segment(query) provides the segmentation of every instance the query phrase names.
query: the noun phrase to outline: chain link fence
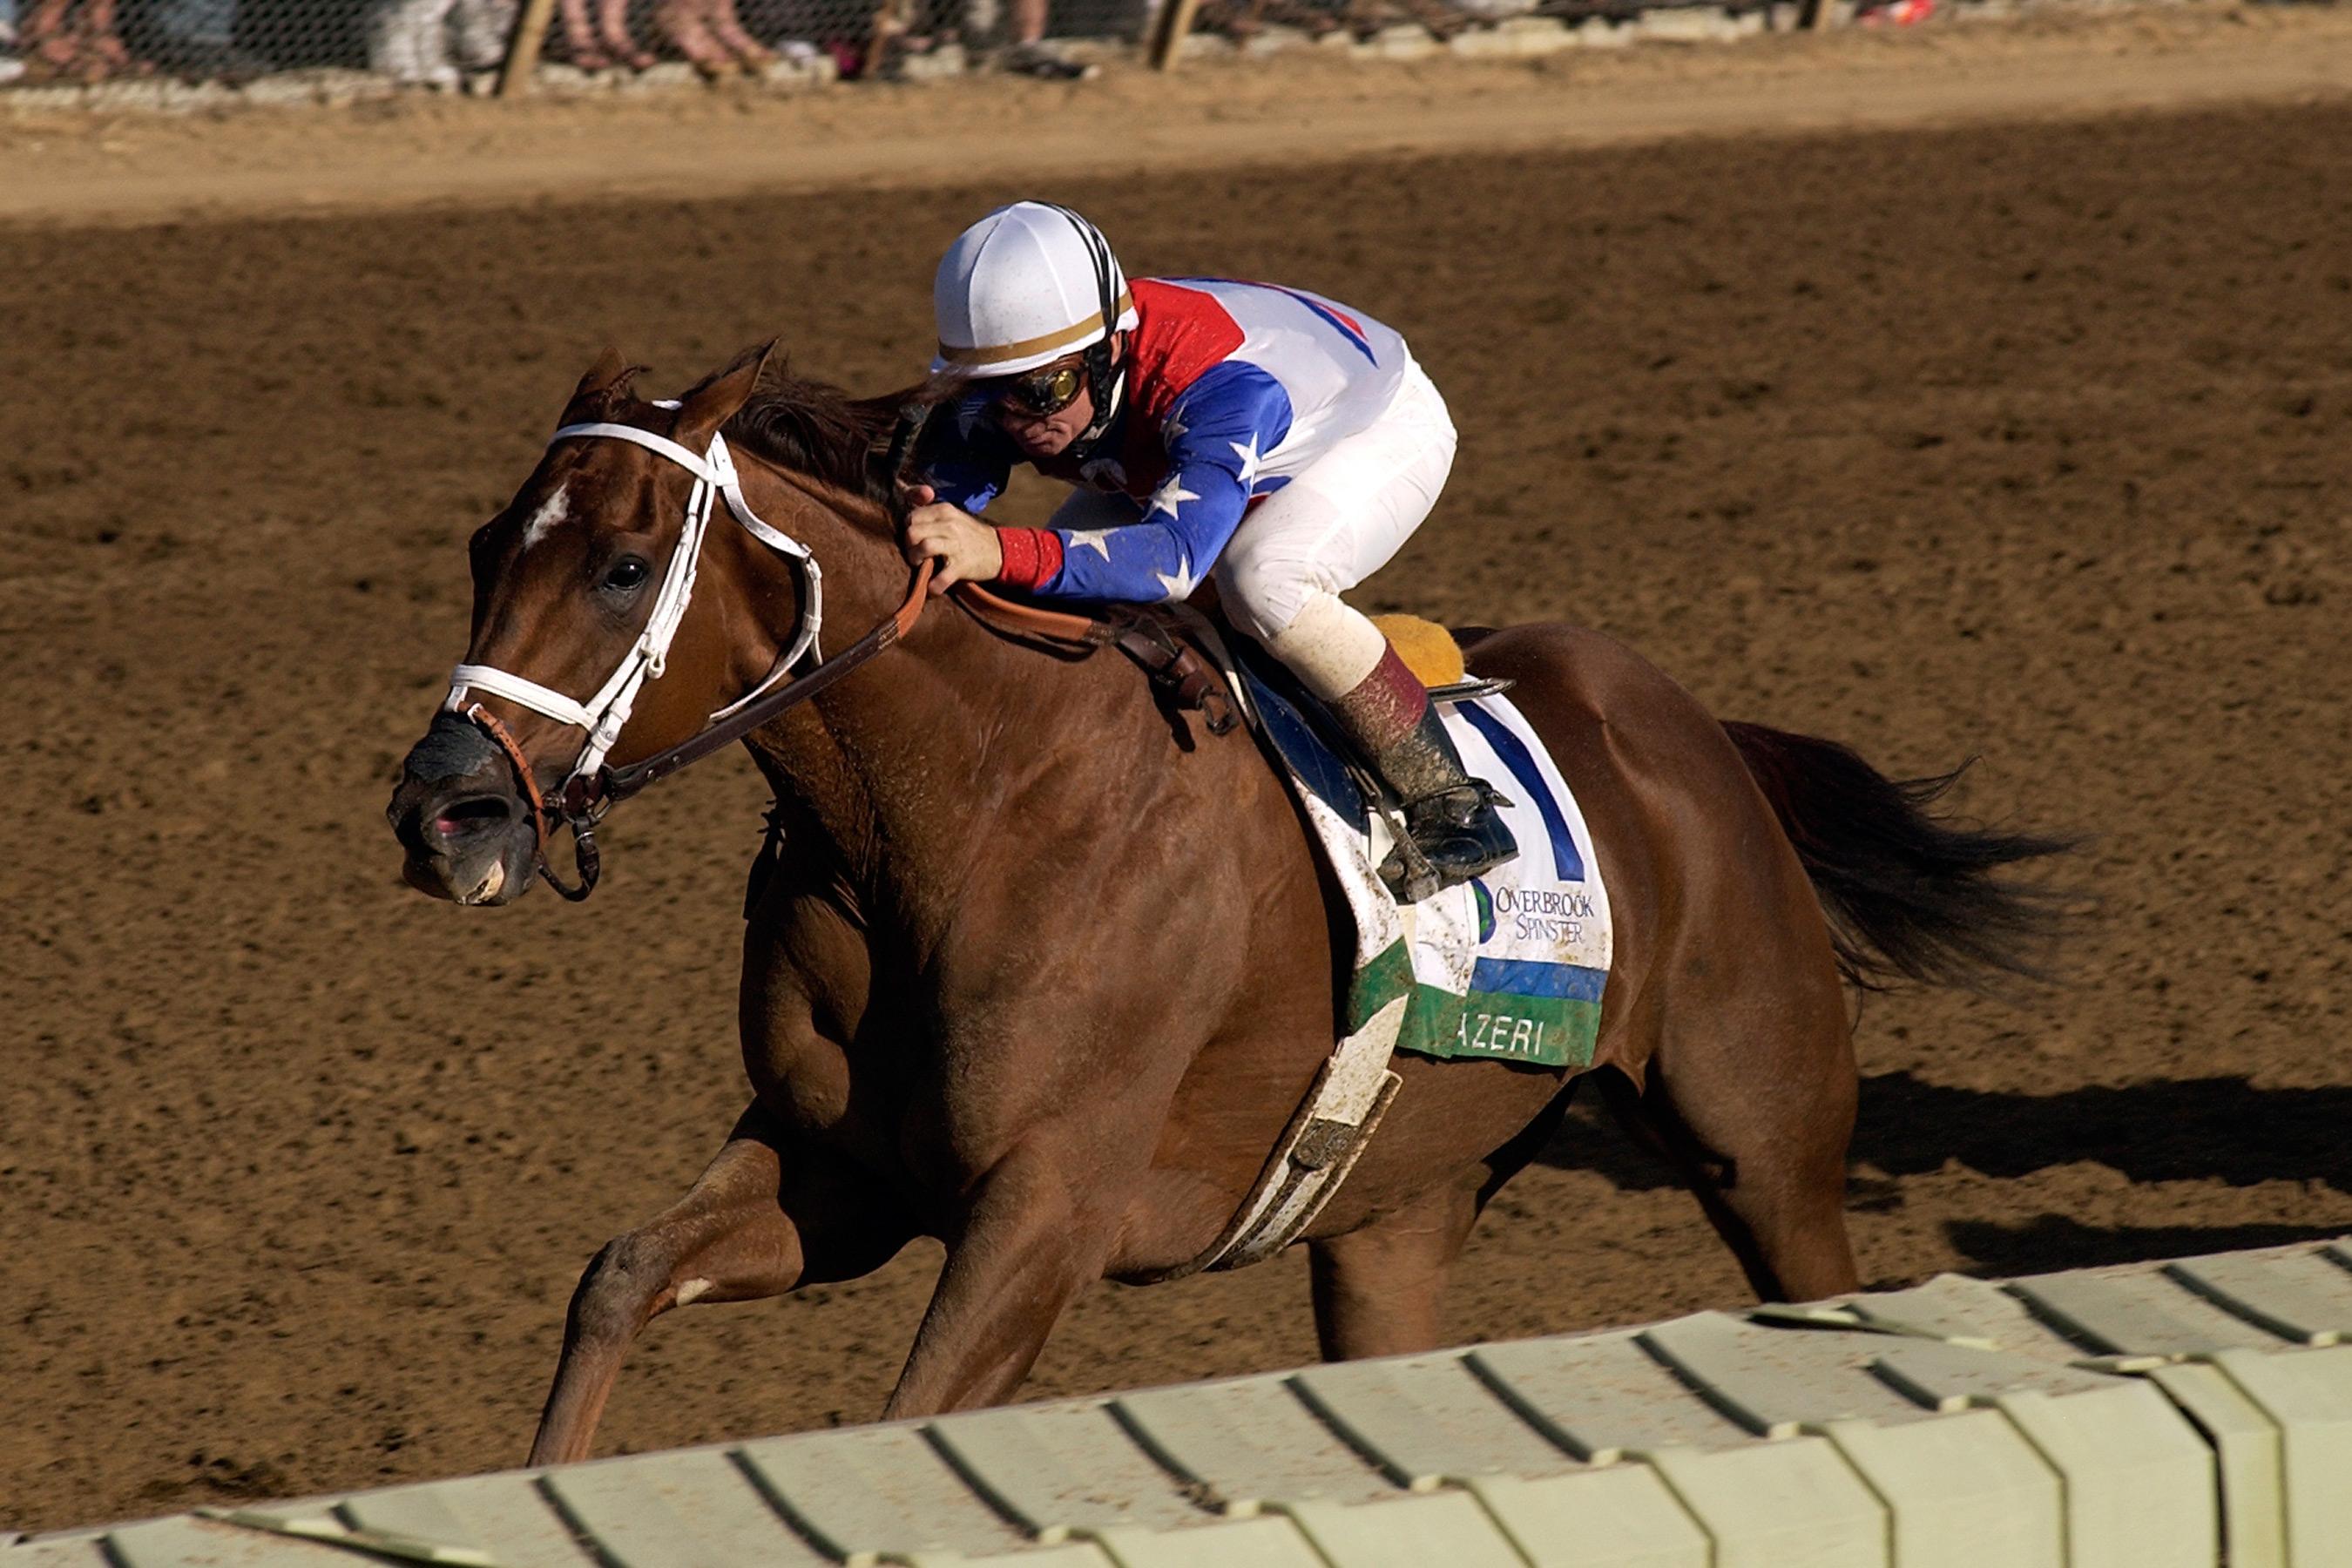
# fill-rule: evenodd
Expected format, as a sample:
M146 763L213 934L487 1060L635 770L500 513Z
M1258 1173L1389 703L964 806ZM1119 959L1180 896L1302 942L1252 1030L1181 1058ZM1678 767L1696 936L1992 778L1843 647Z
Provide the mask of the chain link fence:
M516 36L519 0L0 0L0 92L173 82L244 86L291 75L288 94L371 96L371 89L489 90ZM1154 0L555 0L539 56L544 79L570 86L751 76L788 86L861 75L936 74L980 66L1050 76L1082 76L1105 48L1134 44Z
M0 0L0 85L20 91L27 87L157 80L241 83L284 73L366 73L394 86L482 90L481 74L497 72L515 35L519 0ZM950 47L1003 68L1055 76L1086 73L1045 41L1064 37L1135 42L1151 0L557 0L540 57L553 79L688 75L773 75L781 80L895 70Z
M985 69L1073 79L1135 48L1164 23L1185 56L1266 53L1287 47L1330 47L1403 58L1433 52L1529 55L1651 35L1685 40L1740 36L1797 20L1803 0L1743 0L1692 5L1689 0L0 0L0 108L125 107L193 108L233 101L337 101L420 90L488 92L521 86L560 90L623 89L744 76L780 90L856 79L925 78ZM1865 4L1931 7L1936 0L1864 0Z

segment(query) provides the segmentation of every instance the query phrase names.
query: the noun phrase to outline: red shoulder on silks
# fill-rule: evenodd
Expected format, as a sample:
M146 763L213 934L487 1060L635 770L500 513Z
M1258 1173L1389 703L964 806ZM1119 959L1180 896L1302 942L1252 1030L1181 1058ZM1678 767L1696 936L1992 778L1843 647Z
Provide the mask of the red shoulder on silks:
M1211 368L1224 362L1241 348L1245 334L1231 314L1212 296L1200 290L1153 279L1140 279L1132 284L1139 321L1130 339L1130 389L1137 407L1156 426L1181 395Z

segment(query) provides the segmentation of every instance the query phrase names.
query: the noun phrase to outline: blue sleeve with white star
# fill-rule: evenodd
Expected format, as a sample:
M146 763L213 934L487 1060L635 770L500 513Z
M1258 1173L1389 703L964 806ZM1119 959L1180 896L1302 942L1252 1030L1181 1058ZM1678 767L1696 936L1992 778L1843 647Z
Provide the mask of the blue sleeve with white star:
M950 434L930 456L924 468L924 479L932 487L938 500L977 514L1007 488L1016 452L988 414L986 398L970 395L949 410Z
M1162 423L1170 471L1139 523L1100 531L1059 531L1064 545L1063 568L1038 591L1047 596L1132 602L1172 601L1186 597L1213 564L1239 525L1258 481L1258 462L1287 437L1292 422L1291 402L1280 384L1257 365L1230 360L1213 367L1178 396Z

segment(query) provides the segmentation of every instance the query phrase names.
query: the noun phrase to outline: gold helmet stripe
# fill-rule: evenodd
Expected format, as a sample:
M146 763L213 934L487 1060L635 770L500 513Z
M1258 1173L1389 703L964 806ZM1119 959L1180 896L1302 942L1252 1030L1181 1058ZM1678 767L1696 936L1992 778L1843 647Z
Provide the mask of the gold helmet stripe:
M1005 344L961 348L942 342L939 346L939 358L951 364L982 372L992 364L1076 345L1097 329L1101 318L1094 317L1058 331ZM1122 292L1112 315L1112 330L1134 307L1131 292Z

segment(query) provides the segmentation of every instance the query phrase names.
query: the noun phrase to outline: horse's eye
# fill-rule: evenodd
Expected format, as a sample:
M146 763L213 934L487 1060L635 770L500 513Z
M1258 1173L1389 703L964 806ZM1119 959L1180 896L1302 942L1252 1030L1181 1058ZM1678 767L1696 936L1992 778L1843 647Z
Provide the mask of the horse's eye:
M625 592L640 586L649 576L649 566L643 560L634 556L627 556L616 561L608 568L602 584L605 588L619 592Z

